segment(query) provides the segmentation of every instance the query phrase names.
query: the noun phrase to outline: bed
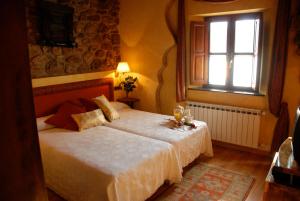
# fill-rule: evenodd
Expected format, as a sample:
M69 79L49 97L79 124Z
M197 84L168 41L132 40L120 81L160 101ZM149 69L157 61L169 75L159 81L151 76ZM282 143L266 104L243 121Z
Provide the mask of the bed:
M117 129L122 130L142 136L163 141L170 143L174 146L182 167L186 166L196 159L201 153L207 156L213 156L212 144L209 130L205 122L197 121L193 121L197 127L196 129L188 129L184 130L180 129L171 129L168 125L169 119L172 119L173 117L165 115L158 114L136 110L132 109L128 107L120 107L118 111L120 115L120 119L111 122L106 124L106 126Z
M79 134L77 132L56 128L43 131L39 133L40 144L46 184L51 189L65 199L71 201L140 201L147 199L167 180L171 182L179 182L181 178L181 171L175 151L172 145L164 142L126 133L118 130L102 126L98 126L84 131Z
M148 138L123 131L103 126L99 126L80 132L80 133L63 129L53 128L38 132L39 136L45 179L47 186L63 198L70 201L137 201L144 200L149 197L166 181L175 182L179 182L181 178L182 169L175 150L173 146L165 142ZM53 113L62 102L82 97L93 98L105 94L111 100L113 100L113 80L109 79L102 79L59 85L36 88L34 90L35 112L37 117L42 117Z

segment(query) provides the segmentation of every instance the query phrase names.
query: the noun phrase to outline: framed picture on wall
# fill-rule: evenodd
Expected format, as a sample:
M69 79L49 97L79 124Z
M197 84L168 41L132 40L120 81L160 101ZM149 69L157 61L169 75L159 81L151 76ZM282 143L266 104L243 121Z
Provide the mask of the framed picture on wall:
M39 9L39 28L40 36L39 45L50 46L76 47L76 44L73 37L73 17L74 9L71 7L49 2L41 2Z

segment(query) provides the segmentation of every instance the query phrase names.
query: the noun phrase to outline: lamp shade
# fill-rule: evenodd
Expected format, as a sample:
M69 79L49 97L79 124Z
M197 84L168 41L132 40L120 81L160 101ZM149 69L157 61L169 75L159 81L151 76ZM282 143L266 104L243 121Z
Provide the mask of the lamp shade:
M130 72L130 70L129 66L127 62L119 62L117 68L116 72L117 71L119 73L123 73Z

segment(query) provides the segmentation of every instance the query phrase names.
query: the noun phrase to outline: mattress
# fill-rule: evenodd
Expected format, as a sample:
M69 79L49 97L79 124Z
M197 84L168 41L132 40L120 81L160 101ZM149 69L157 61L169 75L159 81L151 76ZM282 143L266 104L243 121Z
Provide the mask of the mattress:
M71 201L142 201L149 197L167 180L171 182L180 182L182 171L173 146L164 142L131 134L114 129L102 126L98 126L81 132L74 132L56 128L39 132L39 138L45 179L47 186L65 199Z
M185 129L187 130L179 129L171 129L168 125L169 119L174 117L158 114L141 111L128 108L122 108L117 110L120 115L120 119L111 122L106 124L106 126L136 134L142 136L170 143L174 146L182 167L186 166L194 160L201 154L209 156L213 156L213 152L211 138L209 130L205 122L197 121L193 121L197 127L196 129Z

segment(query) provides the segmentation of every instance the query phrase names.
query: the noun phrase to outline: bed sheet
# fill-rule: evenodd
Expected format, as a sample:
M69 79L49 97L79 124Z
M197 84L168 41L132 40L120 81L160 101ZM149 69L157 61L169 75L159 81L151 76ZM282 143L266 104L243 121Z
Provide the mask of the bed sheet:
M138 135L150 138L167 142L174 146L182 167L186 166L194 160L201 154L205 154L207 156L213 156L213 152L211 138L209 130L207 125L205 122L197 121L193 121L197 127L196 129L188 129L187 126L185 130L181 129L172 129L168 126L169 120L173 118L172 116L164 115L136 110L128 108L123 108L118 110L120 115L120 119L105 124L105 126L129 132Z
M39 138L43 165L46 183L50 188L67 200L72 201L142 201L149 197L167 180L171 182L180 182L182 171L173 146L164 142L131 134L118 130L102 126L98 126L79 133L56 128L43 131L39 133Z

